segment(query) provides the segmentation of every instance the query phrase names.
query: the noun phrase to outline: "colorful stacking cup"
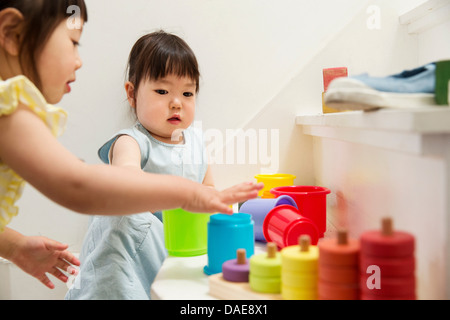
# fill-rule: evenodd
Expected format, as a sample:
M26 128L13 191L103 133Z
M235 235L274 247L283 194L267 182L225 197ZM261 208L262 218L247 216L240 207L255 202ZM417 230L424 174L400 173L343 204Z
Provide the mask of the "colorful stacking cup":
M215 214L211 215L207 228L207 243L208 265L204 267L204 272L208 275L210 275L222 272L222 266L225 261L233 259L236 257L236 251L239 249L245 249L247 258L254 254L254 239L253 222L250 214L244 213L236 213L231 215L223 214Z
M258 196L262 198L275 198L275 196L269 191L273 188L283 186L292 186L294 183L295 175L287 174L259 174L254 177L258 183L260 182L264 183L264 188L258 192Z
M281 196L277 198L258 198L249 200L243 203L240 208L239 212L251 214L254 224L255 240L262 241L266 241L263 231L263 223L266 216L274 207L282 205L290 205L297 208L296 202L289 196Z
M299 210L304 217L312 220L315 224L319 232L319 237L323 237L326 230L326 197L330 192L330 190L326 188L317 186L284 186L273 188L270 192L277 197L284 195L287 195L293 198L296 203Z
M267 215L263 223L263 232L265 239L269 242L275 242L280 249L289 246L298 244L298 240L301 235L308 235L310 238L313 245L317 244L319 237L319 232L313 221L305 217L294 207L290 205L279 205L281 206L274 207Z
M205 254L207 251L207 225L210 218L210 214L196 213L192 213L181 209L163 210L163 219L165 243L166 248L170 256L195 256Z

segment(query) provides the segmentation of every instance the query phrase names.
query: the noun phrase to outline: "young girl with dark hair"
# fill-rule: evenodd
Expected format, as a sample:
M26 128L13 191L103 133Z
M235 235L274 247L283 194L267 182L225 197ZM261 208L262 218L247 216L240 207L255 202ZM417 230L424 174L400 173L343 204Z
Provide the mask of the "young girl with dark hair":
M99 149L99 155L103 162L113 165L151 173L177 175L213 188L213 180L208 167L206 151L201 131L192 126L194 118L200 75L196 58L190 47L178 36L161 31L157 31L143 36L136 42L131 51L128 63L128 80L125 85L128 101L138 121L132 128L121 130ZM151 285L166 256L163 227L160 212L146 213L121 217L92 217L80 257L82 265L73 287L68 292L66 299L150 299L150 291Z

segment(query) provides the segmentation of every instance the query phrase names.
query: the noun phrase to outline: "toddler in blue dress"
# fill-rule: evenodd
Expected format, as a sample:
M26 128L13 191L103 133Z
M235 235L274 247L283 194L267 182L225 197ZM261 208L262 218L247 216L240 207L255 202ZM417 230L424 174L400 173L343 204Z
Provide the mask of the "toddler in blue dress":
M199 76L198 65L193 52L183 40L174 35L159 31L144 36L136 42L129 56L128 80L125 87L130 105L136 112L137 122L132 128L121 130L99 149L99 156L103 162L125 167L131 170L142 170L153 173L177 175L201 183L212 186L213 182L208 170L207 158L202 133L192 126L195 110L195 101L199 86ZM81 263L80 271L65 299L150 299L150 287L167 254L164 244L163 224L157 213L144 212L136 215L113 217L104 217L96 216L91 219L80 257Z

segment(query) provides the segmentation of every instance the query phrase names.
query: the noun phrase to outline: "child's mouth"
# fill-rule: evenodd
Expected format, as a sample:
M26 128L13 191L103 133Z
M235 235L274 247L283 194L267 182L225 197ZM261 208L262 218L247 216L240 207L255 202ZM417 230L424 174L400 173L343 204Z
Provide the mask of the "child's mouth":
M169 123L174 124L179 124L181 122L181 118L178 116L174 116L168 119L168 121Z
M76 80L71 80L72 81L68 81L66 84L66 93L70 93L71 91L71 87L70 85Z

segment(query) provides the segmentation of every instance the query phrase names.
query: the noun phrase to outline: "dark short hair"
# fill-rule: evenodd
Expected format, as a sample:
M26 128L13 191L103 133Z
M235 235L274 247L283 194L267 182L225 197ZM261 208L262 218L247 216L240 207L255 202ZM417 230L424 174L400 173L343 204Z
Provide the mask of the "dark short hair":
M72 16L72 12L67 12L69 7L73 5L78 6L80 10L81 17L86 23L88 19L87 10L84 0L0 0L0 11L7 8L14 8L18 10L23 14L25 22L24 29L24 34L20 46L19 57L21 66L25 73L34 83L42 91L40 78L37 71L36 62L45 45L52 33L62 20Z
M142 36L134 45L130 53L128 63L128 80L135 86L135 92L137 92L140 81L144 79L153 80L161 79L170 74L189 77L196 82L196 92L199 92L199 79L200 75L197 60L192 50L184 40L177 36L161 30L155 32Z

